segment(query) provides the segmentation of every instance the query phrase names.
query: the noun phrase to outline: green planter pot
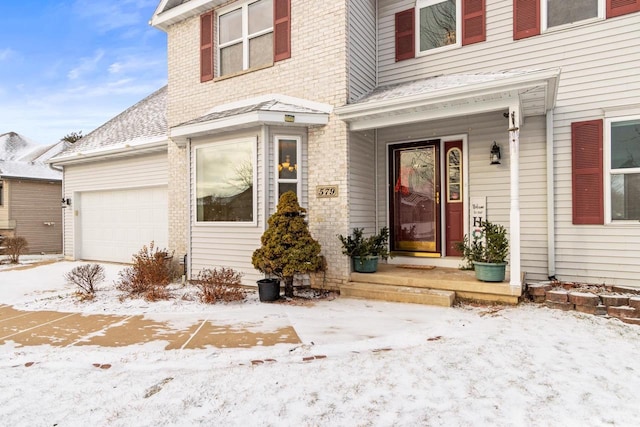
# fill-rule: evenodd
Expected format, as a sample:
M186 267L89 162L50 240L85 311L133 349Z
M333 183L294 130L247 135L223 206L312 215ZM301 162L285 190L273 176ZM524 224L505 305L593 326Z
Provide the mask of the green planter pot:
M368 256L364 257L353 257L353 268L355 272L366 273L374 273L377 271L377 267L379 258L378 256Z
M480 262L474 261L474 268L477 279L481 281L488 282L503 282L505 278L506 264L508 263L490 263Z
M278 299L280 294L280 280L278 279L268 278L270 279L262 279L257 281L259 294L259 300L262 302L270 302L274 301Z

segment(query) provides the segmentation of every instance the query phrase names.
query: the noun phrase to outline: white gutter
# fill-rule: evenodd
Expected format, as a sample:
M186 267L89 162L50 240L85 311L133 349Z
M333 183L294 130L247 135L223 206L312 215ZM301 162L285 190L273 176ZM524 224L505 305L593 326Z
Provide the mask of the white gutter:
M516 76L497 79L486 82L468 84L440 90L433 90L411 96L402 96L389 99L345 105L336 109L336 113L340 119L347 121L371 114L380 114L395 111L399 109L407 109L444 102L452 103L452 101L501 92L508 92L526 89L542 85L546 86L548 91L556 91L557 83L549 86L547 82L551 79L557 79L560 73L560 69L553 69L531 72ZM546 98L549 103L555 103L555 92ZM553 106L546 105L547 110Z
M546 116L546 149L547 181L547 229L548 277L551 278L555 277L555 204L554 165L554 114L553 110L548 110Z
M62 156L57 156L45 162L52 165L65 165L84 162L98 158L108 158L116 155L134 153L138 154L146 152L156 151L161 148L168 146L168 139L164 136L160 138L146 140L142 142L131 142L113 145L113 146L99 148L90 150L73 152Z

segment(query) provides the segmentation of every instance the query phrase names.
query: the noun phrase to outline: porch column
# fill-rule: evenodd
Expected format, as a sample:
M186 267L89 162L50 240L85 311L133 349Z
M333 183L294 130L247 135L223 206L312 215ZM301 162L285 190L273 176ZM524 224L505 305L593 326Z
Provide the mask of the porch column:
M520 211L519 178L519 123L520 109L519 105L509 107L509 125L510 157L510 243L510 287L519 289L521 286L521 264L520 241Z

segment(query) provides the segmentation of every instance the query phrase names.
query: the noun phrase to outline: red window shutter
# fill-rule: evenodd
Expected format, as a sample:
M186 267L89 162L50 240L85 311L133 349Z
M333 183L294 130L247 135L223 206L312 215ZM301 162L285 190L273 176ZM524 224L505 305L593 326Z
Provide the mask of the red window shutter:
M514 40L522 39L540 34L540 0L514 0L513 5L514 10L513 25L513 36Z
M415 10L412 8L395 14L395 50L396 62L416 57L415 56Z
M209 81L213 79L214 75L214 48L213 44L214 36L214 16L213 11L201 15L200 59L200 76L201 82Z
M635 12L640 11L640 0L607 0L606 5L606 14L607 18L610 18L627 14Z
M291 23L290 0L274 0L274 62L290 58L291 56Z
M603 175L603 120L594 120L592 121L576 122L572 123L572 192L573 224L604 224Z
M485 0L463 0L462 5L462 45L466 45L486 41L485 9Z

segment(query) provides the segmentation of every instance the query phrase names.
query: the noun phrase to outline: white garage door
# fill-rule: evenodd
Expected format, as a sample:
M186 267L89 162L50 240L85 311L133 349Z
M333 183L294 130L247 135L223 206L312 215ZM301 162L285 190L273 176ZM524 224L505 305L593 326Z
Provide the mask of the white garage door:
M80 237L79 258L87 260L122 262L131 262L133 254L137 253L144 245L149 245L152 240L157 248L167 248L168 219L167 187L146 188L92 192L81 193L78 223Z

